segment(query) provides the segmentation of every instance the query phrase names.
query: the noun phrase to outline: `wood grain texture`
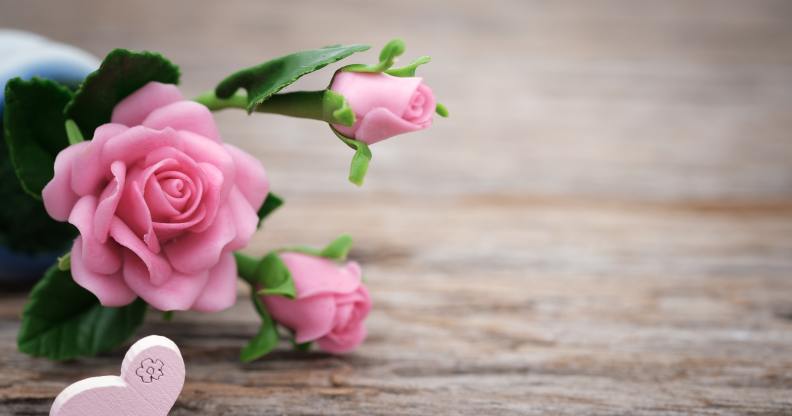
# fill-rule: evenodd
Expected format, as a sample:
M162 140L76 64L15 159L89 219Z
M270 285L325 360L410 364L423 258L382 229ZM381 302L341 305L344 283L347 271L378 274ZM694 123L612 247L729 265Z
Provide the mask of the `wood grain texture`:
M378 45L399 34L408 42L408 59L428 52L435 60L421 72L453 115L429 130L376 145L367 185L360 191L345 181L350 154L321 124L262 115L218 114L224 138L260 156L287 204L255 238L250 254L294 243L321 245L345 231L357 241L352 257L362 261L375 303L368 341L356 353L341 357L290 352L285 344L266 360L250 364L237 363L238 350L256 330L256 315L245 301L220 314L179 313L170 324L153 315L139 335L163 334L178 342L187 364L187 382L172 415L336 414L593 415L792 415L792 59L792 3L780 0L566 1L288 1L51 2L0 0L0 25L36 31L102 55L114 46L160 50L184 68L183 89L195 95L235 69L295 50L333 43L363 42ZM5 293L0 296L0 415L46 414L55 395L73 381L93 375L115 374L122 351L66 364L25 357L14 348L24 294ZM314 74L299 86L316 89L327 82L325 74Z

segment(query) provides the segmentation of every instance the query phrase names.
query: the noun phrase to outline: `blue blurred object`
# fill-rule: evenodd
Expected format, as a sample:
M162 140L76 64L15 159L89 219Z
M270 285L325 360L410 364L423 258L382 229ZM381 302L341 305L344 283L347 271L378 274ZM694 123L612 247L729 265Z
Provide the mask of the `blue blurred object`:
M53 264L61 253L43 253L32 255L13 252L0 245L0 282L9 282L20 283L32 281L42 276L43 272Z
M48 78L72 86L78 85L86 75L98 67L99 59L75 47L54 42L35 34L16 30L0 30L0 88L0 127L2 123L2 114L4 106L4 94L7 81L16 77L27 79L34 77ZM31 282L40 277L45 270L63 253L24 254L11 251L7 247L0 246L0 283L20 283ZM16 180L16 178L2 178L2 180Z

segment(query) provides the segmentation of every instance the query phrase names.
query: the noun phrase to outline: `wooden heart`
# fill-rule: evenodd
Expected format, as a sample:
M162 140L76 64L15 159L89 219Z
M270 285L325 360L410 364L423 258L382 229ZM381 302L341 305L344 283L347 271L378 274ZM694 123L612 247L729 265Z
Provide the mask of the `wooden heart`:
M122 363L120 376L111 376L93 377L79 381L69 386L58 395L50 411L50 416L166 416L175 403L183 387L185 376L184 362L177 346L167 338L155 335L141 339L128 350Z

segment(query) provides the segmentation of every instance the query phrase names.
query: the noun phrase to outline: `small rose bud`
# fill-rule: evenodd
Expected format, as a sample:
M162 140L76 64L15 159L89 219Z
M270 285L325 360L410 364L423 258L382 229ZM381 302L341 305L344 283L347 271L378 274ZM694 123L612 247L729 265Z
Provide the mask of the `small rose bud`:
M348 137L370 144L401 134L424 129L431 125L436 104L432 90L422 82L422 77L397 77L381 73L342 72L337 73L331 86L332 90L341 94L346 98L356 116L356 121L353 126L333 125L335 129Z
M315 341L322 350L332 353L342 353L352 351L361 344L367 334L364 322L371 308L371 300L367 289L361 284L361 267L355 262L350 262L340 265L328 259L299 253L287 252L279 256L290 272L296 289L296 298L292 300L279 295L264 295L262 299L272 317L281 324L295 332L295 342L300 343Z

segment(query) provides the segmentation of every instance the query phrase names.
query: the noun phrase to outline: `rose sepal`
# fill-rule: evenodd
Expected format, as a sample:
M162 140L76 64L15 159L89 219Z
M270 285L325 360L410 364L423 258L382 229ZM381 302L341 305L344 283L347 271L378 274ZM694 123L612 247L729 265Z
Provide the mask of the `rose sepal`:
M350 138L342 134L331 125L330 127L335 136L340 140L355 151L351 160L348 179L352 183L358 186L362 186L371 160L373 156L369 147L369 145L361 141Z

